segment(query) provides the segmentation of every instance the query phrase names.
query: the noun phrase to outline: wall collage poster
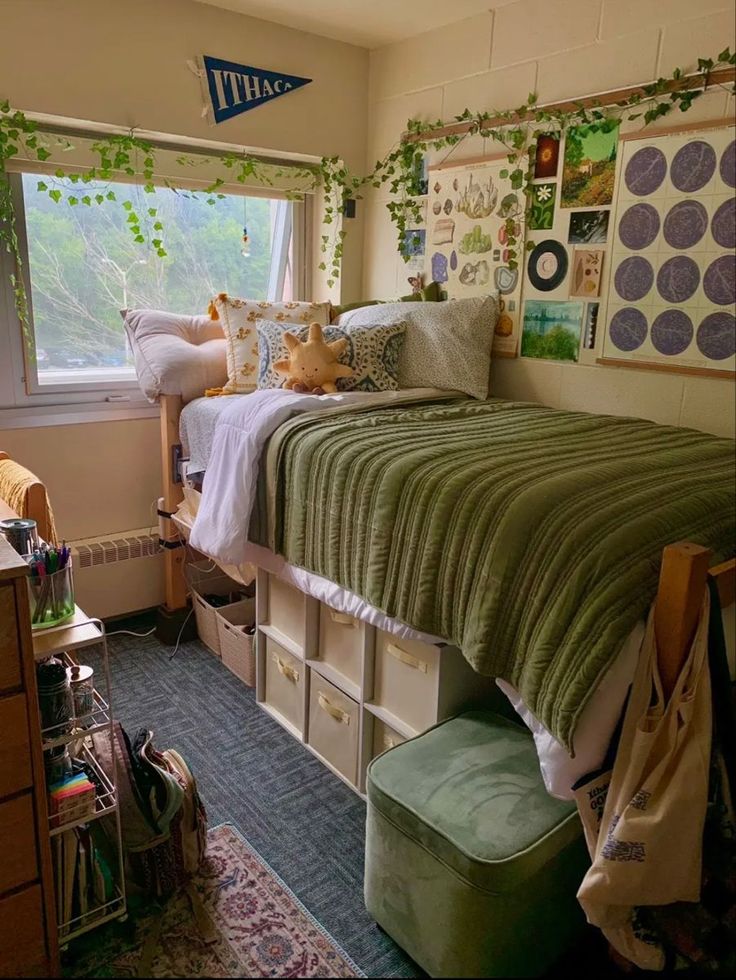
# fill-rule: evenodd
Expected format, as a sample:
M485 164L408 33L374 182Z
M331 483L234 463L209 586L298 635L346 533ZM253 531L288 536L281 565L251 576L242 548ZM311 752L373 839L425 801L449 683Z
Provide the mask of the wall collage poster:
M621 149L622 157L613 222L615 237L612 253L603 352L604 359L732 373L736 367L736 198L736 143L731 127L626 140Z
M500 171L509 167L506 158L498 158L472 163L465 162L455 167L430 168L427 209L426 253L425 257L427 277L440 283L450 299L482 295L498 289L501 303L501 311L494 339L493 350L496 355L516 357L518 345L520 282L519 270L511 270L508 265L506 221L512 218L517 224L518 252L522 249L524 203L522 192L512 190L509 180L500 176Z
M537 144L527 228L523 228L524 200L499 173L509 165L503 157L429 169L426 238L421 241L427 277L441 283L449 298L478 295L498 288L502 306L493 349L496 354L573 362L627 362L637 366L733 375L736 365L736 144L732 128L720 123L680 132L638 133L620 137L617 124L609 121L571 128L562 143L553 135L541 135ZM510 217L517 223L519 270L509 269L505 224Z

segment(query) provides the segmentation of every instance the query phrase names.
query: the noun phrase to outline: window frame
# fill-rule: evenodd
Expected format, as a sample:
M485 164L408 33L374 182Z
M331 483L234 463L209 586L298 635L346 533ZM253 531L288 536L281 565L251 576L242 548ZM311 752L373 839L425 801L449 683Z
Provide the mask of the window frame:
M43 384L39 381L36 363L29 355L26 335L16 309L10 277L15 271L14 257L4 251L0 256L0 352L8 350L10 357L0 357L0 428L24 425L47 425L55 422L88 421L110 418L156 416L159 407L150 404L141 391L134 372L131 377L82 380L78 379ZM277 209L278 225L274 230L269 296L282 286L287 265L291 266L292 288L296 295L301 295L306 281L309 208L307 201L291 201L282 198ZM8 174L15 211L16 229L28 303L29 329L33 334L33 303L23 189L23 173L35 174L35 170L19 168ZM274 248L277 244L281 248L278 260L274 261ZM284 241L291 244L284 250Z

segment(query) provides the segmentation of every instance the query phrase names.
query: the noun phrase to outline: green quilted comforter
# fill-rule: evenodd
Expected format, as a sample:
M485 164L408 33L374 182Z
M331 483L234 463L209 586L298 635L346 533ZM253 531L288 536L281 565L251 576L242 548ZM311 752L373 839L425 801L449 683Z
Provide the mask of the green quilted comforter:
M337 410L298 416L277 429L268 451L268 481L274 492L268 544L291 562L333 580L398 620L456 643L477 671L508 680L547 729L570 748L575 725L589 694L655 595L662 548L682 538L711 547L720 561L736 552L736 486L733 442L689 430L661 426L644 421L554 410L533 404L498 401L474 402L464 400L362 411Z

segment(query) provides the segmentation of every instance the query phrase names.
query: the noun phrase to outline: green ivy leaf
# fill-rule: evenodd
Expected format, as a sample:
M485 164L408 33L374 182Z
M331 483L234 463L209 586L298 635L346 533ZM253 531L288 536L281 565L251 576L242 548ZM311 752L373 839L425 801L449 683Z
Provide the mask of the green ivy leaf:
M61 191L57 189L53 189L49 191L49 196L55 203L59 203L61 199L62 195Z
M37 191L40 192L44 192L48 190L48 186L44 181L40 180L37 183Z
M52 155L49 151L43 147L39 146L36 150L36 156L39 161L44 161L48 159Z
M92 200L90 196L86 195L81 198L81 203L88 206L91 206L92 202Z

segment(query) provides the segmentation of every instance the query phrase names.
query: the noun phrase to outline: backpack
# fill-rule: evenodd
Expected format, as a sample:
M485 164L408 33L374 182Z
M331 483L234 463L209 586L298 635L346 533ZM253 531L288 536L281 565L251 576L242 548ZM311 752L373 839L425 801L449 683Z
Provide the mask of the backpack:
M199 870L206 848L207 820L206 812L198 793L195 778L183 758L174 749L161 752L152 747L153 732L140 729L132 740L118 721L112 725L126 882L130 888L158 900L165 899L188 886L192 877ZM95 751L103 767L111 772L110 737L104 732L94 735Z

